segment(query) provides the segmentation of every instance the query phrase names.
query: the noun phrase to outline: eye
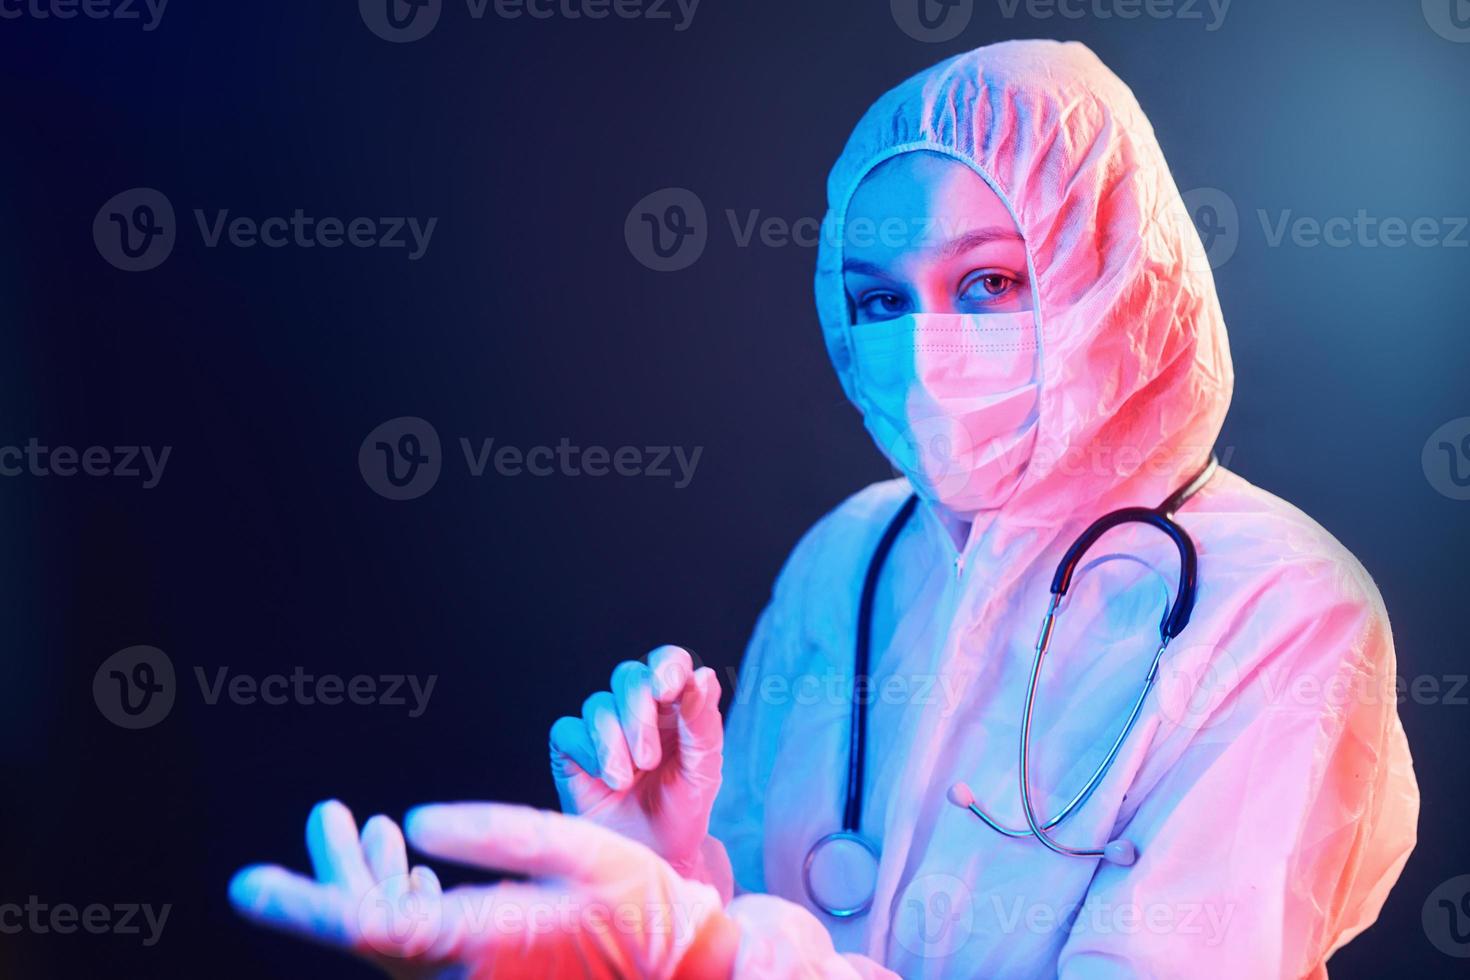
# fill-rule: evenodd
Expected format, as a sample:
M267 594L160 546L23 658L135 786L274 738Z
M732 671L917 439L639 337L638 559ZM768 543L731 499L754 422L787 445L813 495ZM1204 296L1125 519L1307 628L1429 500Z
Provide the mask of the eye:
M892 319L903 315L907 310L907 300L899 294L888 291L875 291L863 295L857 303L857 310L861 320L877 320Z
M1020 281L1014 276L998 271L989 270L976 273L966 281L961 291L960 300L987 303L1008 295L1020 285Z

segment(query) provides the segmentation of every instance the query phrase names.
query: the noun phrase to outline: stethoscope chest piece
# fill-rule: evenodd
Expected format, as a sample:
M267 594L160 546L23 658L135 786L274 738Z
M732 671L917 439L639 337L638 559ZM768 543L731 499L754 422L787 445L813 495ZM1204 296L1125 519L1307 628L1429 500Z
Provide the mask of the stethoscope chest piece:
M831 916L842 918L863 914L870 908L875 894L880 855L876 845L855 832L844 830L829 834L813 844L806 857L803 869L803 880L808 897L821 910Z

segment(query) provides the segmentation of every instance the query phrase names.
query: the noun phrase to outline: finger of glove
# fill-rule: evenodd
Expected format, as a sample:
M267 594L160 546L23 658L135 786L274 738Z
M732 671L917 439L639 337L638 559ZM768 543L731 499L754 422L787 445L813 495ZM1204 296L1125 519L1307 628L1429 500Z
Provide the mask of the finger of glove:
M665 645L654 650L648 657L648 665L653 677L653 696L659 703L672 704L680 697L693 672L693 659L687 650L677 646Z
M407 890L407 877L409 873L406 845L400 829L394 821L384 815L377 815L366 821L361 834L361 846L369 872L377 883L403 881L403 890Z
M591 738L585 720L564 715L555 722L550 730L549 745L552 773L562 812L574 814L582 813L609 793L606 784L601 781L596 749Z
M442 895L442 886L435 872L427 866L418 865L413 867L410 876L411 891L427 899L436 899Z
M614 670L611 678L612 690L617 712L634 766L641 771L654 771L662 760L662 745L658 725L658 705L653 695L653 673L647 665L636 661L624 661Z
M243 869L235 875L229 886L230 901L239 914L256 923L337 948L352 948L356 942L356 932L349 926L354 920L351 914L352 899L339 888L316 881L278 866L262 865Z
M472 866L535 876L549 876L591 883L622 878L640 861L659 861L650 850L620 835L582 819L523 806L494 803L427 804L410 811L405 822L408 839L422 852Z
M313 867L319 882L337 885L355 897L361 897L373 887L374 880L366 862L355 821L349 809L339 801L329 800L315 805L307 819L307 845Z
M610 692L602 691L591 695L583 704L583 716L587 732L594 747L602 780L614 791L623 791L631 786L635 775L630 751L617 714L615 700Z
M681 767L688 769L697 768L700 762L711 754L723 753L723 725L719 710L720 686L717 675L712 669L705 667L696 671L679 703L678 728Z

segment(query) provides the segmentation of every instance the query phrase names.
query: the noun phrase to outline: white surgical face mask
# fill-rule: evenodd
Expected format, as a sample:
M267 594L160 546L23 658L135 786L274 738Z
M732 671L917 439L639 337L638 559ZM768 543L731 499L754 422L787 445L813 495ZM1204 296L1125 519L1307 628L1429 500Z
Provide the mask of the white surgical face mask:
M1000 507L1015 490L1030 461L1037 429L1039 352L1033 312L999 314L911 314L891 320L853 324L848 329L857 401L866 425L881 451L910 480L918 494L960 516Z

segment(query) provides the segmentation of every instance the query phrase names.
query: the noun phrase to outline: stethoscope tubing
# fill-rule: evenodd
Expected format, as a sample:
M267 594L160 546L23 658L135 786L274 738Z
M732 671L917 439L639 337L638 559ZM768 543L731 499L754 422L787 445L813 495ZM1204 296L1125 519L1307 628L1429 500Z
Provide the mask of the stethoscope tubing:
M883 566L899 534L917 507L918 496L910 495L885 530L876 548L866 574L860 599L857 636L855 645L853 707L850 718L848 789L843 820L843 831L859 834L862 815L862 797L861 788L864 784L867 716L867 699L858 695L857 684L870 673L871 635L874 601Z
M1132 864L1136 854L1131 844L1112 853L1107 849L1123 842L1114 842L1103 848L1077 848L1062 844L1046 833L1090 798L1112 765L1138 719L1157 678L1159 666L1171 639L1181 633L1190 619L1197 594L1197 552L1190 535L1172 519L1177 510L1213 477L1219 465L1214 453L1199 473L1154 509L1144 513L1118 511L1106 516L1089 527L1067 552L1054 578L1051 598L1035 650L1023 716L1019 744L1019 785L1023 811L1031 835L1055 853L1076 857L1106 857L1122 864ZM1175 603L1166 613L1160 627L1161 637L1143 684L1130 709L1124 723L1105 756L1081 790L1050 822L1042 823L1034 811L1030 783L1030 760L1031 728L1039 678L1060 602L1083 555L1107 530L1128 522L1145 523L1163 530L1174 542L1180 554L1180 581Z
M1048 834L1091 798L1117 757L1137 721L1156 680L1160 663L1171 639L1184 629L1192 613L1197 591L1197 553L1190 535L1172 519L1176 511L1212 478L1219 465L1213 452L1204 468L1155 508L1126 508L1104 515L1082 532L1065 553L1052 580L1050 599L1035 648L1019 738L1019 789L1027 828L1010 828L989 815L973 799L961 804L995 832L1011 838L1034 837L1055 853L1078 857L1109 857L1107 848L1074 848L1056 841ZM1035 812L1030 784L1031 731L1039 679L1062 601L1085 554L1106 532L1126 523L1144 523L1159 529L1175 543L1180 557L1180 578L1175 600L1160 623L1160 642L1150 662L1146 677L1107 753L1077 793L1051 818L1044 820ZM860 604L854 680L866 676L870 663L872 607L881 570L898 535L916 508L918 497L910 496L888 525L869 564ZM859 834L866 745L866 703L855 692L851 719L849 771L843 831Z

